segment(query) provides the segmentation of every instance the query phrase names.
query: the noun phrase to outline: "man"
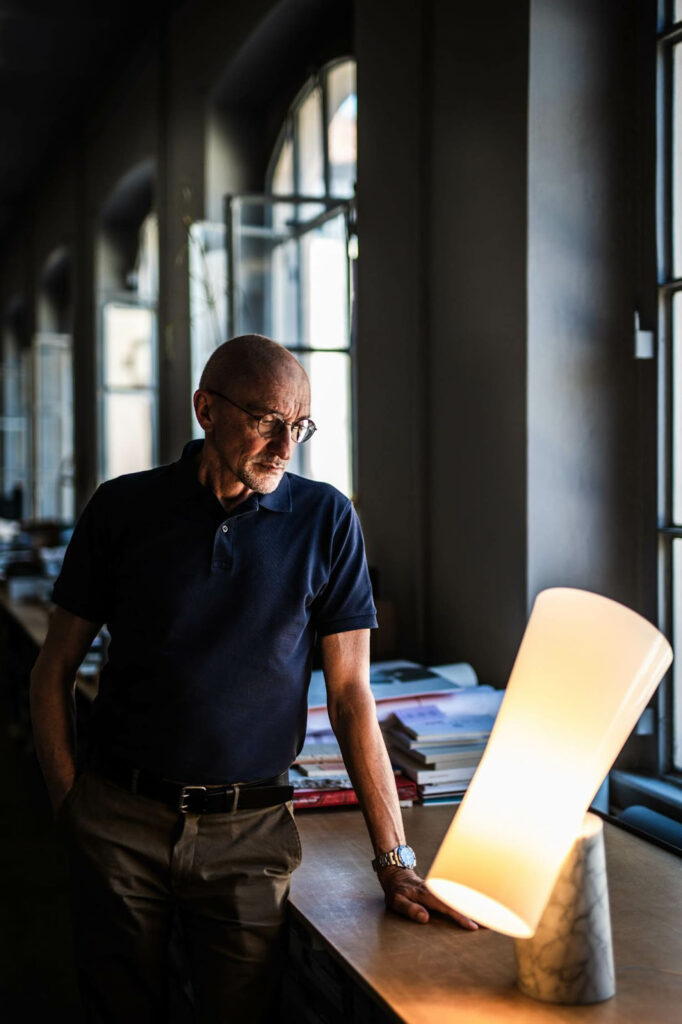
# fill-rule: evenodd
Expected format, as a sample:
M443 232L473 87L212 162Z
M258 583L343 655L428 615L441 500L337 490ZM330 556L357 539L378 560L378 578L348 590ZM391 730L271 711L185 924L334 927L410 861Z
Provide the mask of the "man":
M205 1022L271 1020L281 926L291 872L300 861L300 846L292 814L287 774L305 735L307 689L313 644L319 641L328 694L329 713L366 820L387 905L417 922L428 921L427 906L443 910L467 928L476 925L439 904L397 850L405 841L393 775L377 722L369 682L369 629L376 623L361 534L351 503L333 487L284 473L294 445L312 436L309 384L302 367L282 346L261 336L244 336L221 345L208 360L193 405L206 440L188 444L179 463L109 481L98 489L78 522L54 590L55 612L30 685L36 747L50 796L71 855L77 968L91 1021L166 1022L169 936L179 921L188 957L198 1019ZM104 622L112 639L92 718L87 770L76 776L73 700L75 671Z

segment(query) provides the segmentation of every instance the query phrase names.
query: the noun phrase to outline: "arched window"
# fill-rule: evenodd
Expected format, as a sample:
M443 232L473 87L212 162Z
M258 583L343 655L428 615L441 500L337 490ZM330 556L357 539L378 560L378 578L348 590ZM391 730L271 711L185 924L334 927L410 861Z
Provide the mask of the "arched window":
M266 183L270 192L276 195L295 195L348 199L354 197L357 165L357 114L356 63L351 58L330 63L307 82L292 105L280 135L272 157Z
M308 81L289 110L269 164L265 193L226 196L228 295L228 334L263 333L281 342L295 354L310 375L312 392L311 413L319 429L312 441L296 450L290 469L313 478L330 482L350 496L353 491L353 425L354 283L353 262L357 254L354 199L356 172L356 77L354 60L344 59L329 63Z

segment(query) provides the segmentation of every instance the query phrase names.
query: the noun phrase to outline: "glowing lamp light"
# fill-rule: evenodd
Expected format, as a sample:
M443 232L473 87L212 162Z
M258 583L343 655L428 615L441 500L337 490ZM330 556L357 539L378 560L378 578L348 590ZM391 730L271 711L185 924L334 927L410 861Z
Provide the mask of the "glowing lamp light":
M564 863L582 829L586 811L624 743L673 659L668 641L652 624L631 610L602 596L576 589L558 588L542 591L535 602L486 751L427 876L427 886L446 903L492 929L521 939L534 935Z

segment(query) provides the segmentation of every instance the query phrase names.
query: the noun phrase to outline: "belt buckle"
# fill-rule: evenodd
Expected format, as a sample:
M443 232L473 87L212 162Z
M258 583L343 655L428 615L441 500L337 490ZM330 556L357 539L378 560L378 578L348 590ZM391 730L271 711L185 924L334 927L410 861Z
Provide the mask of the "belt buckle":
M185 785L181 787L178 799L177 809L179 813L186 814L188 811L188 804L191 791L202 791L205 793L207 790L207 786L203 785Z

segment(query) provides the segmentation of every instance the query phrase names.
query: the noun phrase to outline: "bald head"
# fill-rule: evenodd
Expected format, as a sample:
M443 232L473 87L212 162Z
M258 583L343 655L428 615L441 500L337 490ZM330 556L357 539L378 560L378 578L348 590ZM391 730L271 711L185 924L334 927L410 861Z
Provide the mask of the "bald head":
M307 375L301 365L283 346L262 335L243 335L224 343L215 350L207 362L193 400L197 420L206 435L199 466L199 480L212 488L221 501L238 502L250 492L269 493L277 487L292 455L293 446L300 436L297 426L310 417L310 389ZM280 416L279 426L269 422L264 431L260 423L272 414Z
M236 394L246 387L266 387L275 382L280 385L291 386L293 390L308 389L307 375L301 365L290 352L278 343L262 335L251 334L236 337L220 345L208 359L200 379L199 389L222 391L228 388Z

